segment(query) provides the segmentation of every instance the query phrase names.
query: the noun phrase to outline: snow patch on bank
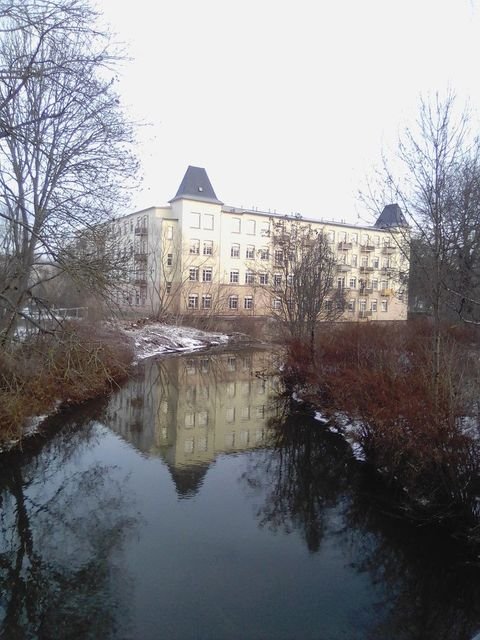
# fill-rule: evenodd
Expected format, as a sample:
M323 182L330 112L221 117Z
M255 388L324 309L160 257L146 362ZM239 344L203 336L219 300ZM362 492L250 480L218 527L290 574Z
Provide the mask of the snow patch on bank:
M161 324L162 323L142 324L133 323L122 331L133 341L136 361L158 355L179 352L191 352L216 346L227 345L232 337L225 334L209 332L189 327Z

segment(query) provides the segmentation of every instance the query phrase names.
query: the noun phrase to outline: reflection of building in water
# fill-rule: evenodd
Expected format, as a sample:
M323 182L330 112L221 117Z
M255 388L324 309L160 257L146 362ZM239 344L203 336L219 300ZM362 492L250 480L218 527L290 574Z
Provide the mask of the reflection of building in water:
M266 420L270 416L269 395L273 382L262 374L268 367L271 356L268 352L245 352L170 358L146 362L141 374L112 396L108 410L109 425L144 453L163 456L173 473L178 475L177 487L182 494L182 481L190 486L199 480L188 476L193 473L192 465L204 465L206 469L219 453L250 449L265 444Z

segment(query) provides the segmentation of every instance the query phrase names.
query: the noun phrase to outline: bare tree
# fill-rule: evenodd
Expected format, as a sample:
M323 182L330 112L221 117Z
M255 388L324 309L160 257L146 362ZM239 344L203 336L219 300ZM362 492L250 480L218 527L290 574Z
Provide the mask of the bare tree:
M379 176L384 189L397 199L411 228L412 240L410 245L412 292L423 297L424 308L431 314L434 328L432 367L433 383L437 387L442 363L442 322L454 313L463 320L474 321L474 310L480 302L478 294L480 235L477 228L480 217L480 205L479 142L469 136L469 117L466 111L457 114L454 95L449 94L443 99L437 95L432 101L421 100L416 129L406 129L398 144L395 171L392 162L385 159ZM366 199L371 203L379 200L371 192Z
M271 243L273 254L269 269L258 274L262 286L271 298L272 314L285 328L291 337L310 341L313 347L315 339L315 332L318 321L337 320L344 312L345 300L343 288L333 288L334 276L336 272L336 258L331 250L327 237L322 231L314 229L308 224L296 219L285 218L281 220L276 219L271 221Z
M109 51L108 37L94 29L96 15L85 0L40 1L25 5L23 14L16 11L0 13L0 28L4 31L0 46L0 69L5 71L0 79L0 219L4 222L3 247L5 266L0 283L0 338L3 343L13 334L16 320L27 300L34 297L46 265L54 266L58 273L67 273L91 287L105 290L119 271L106 246L108 226L103 225L123 202L138 165L130 151L132 132L120 109L111 70L114 58ZM79 238L84 250L78 251ZM19 8L13 1L9 6Z

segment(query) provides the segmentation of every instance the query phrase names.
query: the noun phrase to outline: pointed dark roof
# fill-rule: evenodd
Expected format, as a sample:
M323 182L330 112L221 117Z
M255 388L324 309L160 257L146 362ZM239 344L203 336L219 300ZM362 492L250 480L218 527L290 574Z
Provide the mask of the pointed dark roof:
M398 204L390 204L385 206L382 212L375 223L375 227L383 229L387 228L396 227L404 227L409 226Z
M200 201L213 203L222 205L223 203L219 201L214 191L205 169L200 167L188 166L187 170L175 196L170 202L183 198Z

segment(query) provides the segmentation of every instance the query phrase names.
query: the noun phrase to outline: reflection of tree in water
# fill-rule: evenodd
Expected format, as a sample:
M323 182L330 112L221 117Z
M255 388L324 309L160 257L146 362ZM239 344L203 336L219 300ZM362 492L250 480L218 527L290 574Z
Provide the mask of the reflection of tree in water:
M267 490L267 498L263 507L259 510L260 526L269 528L274 531L281 529L286 532L297 530L302 534L310 551L315 552L319 550L325 527L325 509L336 505L347 487L347 475L348 461L351 457L348 447L340 436L328 432L317 422L305 414L294 413L273 419L268 424L272 434L272 449L260 465L248 473L246 478L251 487L259 486Z
M0 523L0 614L3 618L0 638L120 638L118 613L127 609L117 601L128 594L119 592L121 574L115 563L115 554L120 551L125 536L135 523L122 496L121 483L114 479L114 469L94 463L86 470L77 470L71 465L77 455L93 444L96 432L91 422L80 429L67 428L39 450L22 455L14 453L3 459L0 471L0 496L2 509ZM127 625L122 620L122 630Z
M384 514L382 510L372 505L379 487L366 486L365 480L355 491L354 498L346 514L348 540L356 560L353 565L357 571L368 573L373 582L381 585L385 594L382 605L385 615L368 636L369 640L382 640L387 637L401 640L470 640L480 628L480 568L477 561L472 563L465 548L442 535L434 528L417 528Z
M359 612L359 619L368 619L364 637L370 640L470 640L480 628L480 567L477 559L472 563L464 551L448 539L441 539L438 530L414 527L383 512L384 499L378 500L380 488L374 485L361 466L354 463L343 441L306 415L286 413L270 423L273 431L272 448L244 477L251 488L266 491L266 498L258 513L260 526L287 532L299 531L311 552L319 551L324 535L332 536L351 559L352 570L368 574L378 602L374 612Z

